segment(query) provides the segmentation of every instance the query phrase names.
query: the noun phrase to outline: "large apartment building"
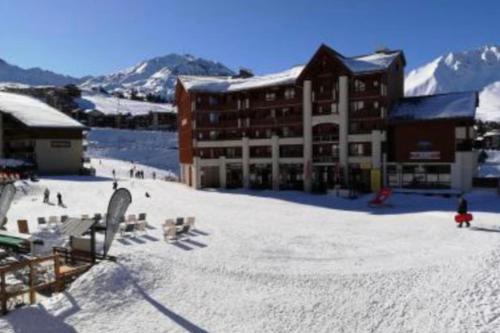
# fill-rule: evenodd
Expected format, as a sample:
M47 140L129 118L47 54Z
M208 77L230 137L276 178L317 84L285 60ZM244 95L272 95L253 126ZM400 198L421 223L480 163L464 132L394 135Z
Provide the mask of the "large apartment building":
M379 189L388 179L387 172L389 146L388 137L391 110L402 101L404 90L404 69L406 62L402 51L381 50L367 55L346 57L323 44L305 66L297 66L283 72L262 76L253 76L245 71L234 77L210 77L180 76L176 89L176 100L178 108L180 167L181 181L195 188L207 187L285 189L302 189L306 191L327 190L338 185L367 191ZM390 133L398 132L394 128Z

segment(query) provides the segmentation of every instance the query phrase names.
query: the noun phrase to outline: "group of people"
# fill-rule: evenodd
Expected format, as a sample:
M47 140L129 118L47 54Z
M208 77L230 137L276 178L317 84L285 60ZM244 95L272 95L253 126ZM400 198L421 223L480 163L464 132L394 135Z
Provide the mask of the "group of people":
M50 204L50 191L47 187L44 192L43 200L43 204L44 203ZM58 206L65 207L65 206L62 199L62 195L59 191L56 196Z

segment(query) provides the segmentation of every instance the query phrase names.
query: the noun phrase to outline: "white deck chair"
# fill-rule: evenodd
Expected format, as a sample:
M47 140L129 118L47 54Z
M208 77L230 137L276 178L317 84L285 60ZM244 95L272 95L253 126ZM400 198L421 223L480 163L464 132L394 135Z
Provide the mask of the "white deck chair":
M49 216L48 221L48 226L50 227L51 225L56 226L58 225L59 221L58 217L56 216Z
M195 221L195 217L187 217L186 226L189 226L189 230L190 230L194 229Z
M163 225L164 228L171 227L171 226L175 226L175 223L173 219L166 219Z
M135 214L131 214L127 216L127 223L133 223L137 222L137 219Z
M164 237L165 241L169 242L170 241L176 241L177 239L177 230L175 226L171 226L167 228L164 228Z
M146 232L147 234L147 225L146 221L138 221L134 224L136 225L136 230L142 232Z

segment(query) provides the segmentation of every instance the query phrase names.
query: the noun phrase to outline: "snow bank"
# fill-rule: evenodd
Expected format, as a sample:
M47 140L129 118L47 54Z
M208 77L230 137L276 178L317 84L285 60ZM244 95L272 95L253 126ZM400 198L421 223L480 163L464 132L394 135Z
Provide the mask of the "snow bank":
M499 196L480 192L467 195L477 229L457 229L453 220L457 199L397 194L390 199L393 207L378 209L368 207L369 196L354 200L296 192L246 191L195 191L178 183L132 179L120 174L118 184L131 190L133 200L128 213L146 212L152 229L136 237L116 238L110 254L118 256L118 263L103 262L77 280L67 291L36 306L20 309L0 319L1 333L26 332L107 332L111 333L158 332L460 332L474 331L493 332L500 330L500 309L496 306L500 277L500 249L498 245ZM27 195L16 198L8 215L8 229L16 229L16 219L27 218L32 231L37 229L35 217L66 214L71 216L104 212L112 192L112 179L104 177L110 167L104 160L102 165L97 165L99 177L42 178L39 183L25 183ZM196 231L174 245L163 242L161 222L178 216L196 216ZM68 208L44 205L41 201L44 187L62 193Z

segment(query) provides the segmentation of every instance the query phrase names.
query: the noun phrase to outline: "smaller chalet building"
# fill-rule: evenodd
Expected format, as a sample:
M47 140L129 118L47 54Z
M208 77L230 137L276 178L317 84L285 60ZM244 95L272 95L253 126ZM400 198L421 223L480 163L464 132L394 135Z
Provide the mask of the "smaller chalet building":
M83 140L84 132L87 128L75 120L46 104L34 98L23 95L5 92L0 92L0 160L19 160L34 165L36 171L42 174L77 174L82 170L84 149Z
M477 152L472 150L475 136L474 125L475 112L478 105L478 95L474 92L454 93L404 98L394 107L389 116L388 137L388 151L386 167L387 185L393 188L422 189L457 189L466 192L472 188L472 180L477 168Z

